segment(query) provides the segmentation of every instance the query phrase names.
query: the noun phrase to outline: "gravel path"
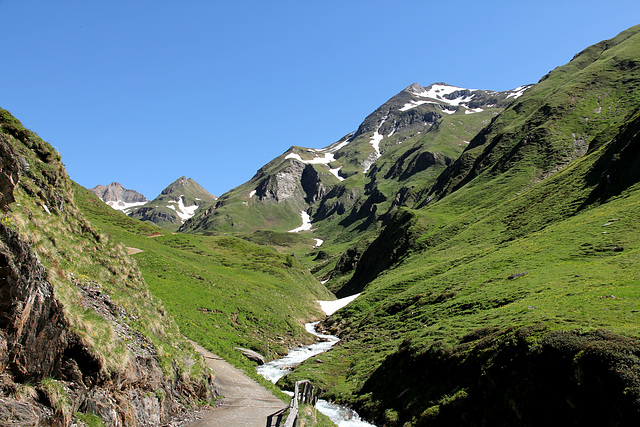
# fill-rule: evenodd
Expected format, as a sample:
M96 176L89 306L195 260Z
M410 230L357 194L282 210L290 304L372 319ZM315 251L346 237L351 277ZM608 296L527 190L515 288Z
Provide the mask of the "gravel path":
M203 355L207 364L214 372L214 384L222 399L218 400L214 409L204 412L200 420L190 424L190 427L274 427L287 406L283 401L277 398L269 391L224 360L194 342L192 342L197 351Z

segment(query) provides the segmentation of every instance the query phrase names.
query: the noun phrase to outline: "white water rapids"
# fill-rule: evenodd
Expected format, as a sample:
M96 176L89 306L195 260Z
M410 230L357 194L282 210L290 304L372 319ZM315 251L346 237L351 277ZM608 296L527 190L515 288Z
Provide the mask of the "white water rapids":
M314 322L305 324L305 329L309 332L318 337L320 341L311 345L292 349L287 356L264 364L256 368L258 373L267 379L274 383L291 371L297 365L309 358L328 350L339 341L338 337L331 335L326 335L316 331L315 326L320 322ZM362 420L358 414L349 408L329 402L319 398L316 407L319 411L327 416L336 424L340 427L375 427L374 425ZM329 315L353 301L359 294L333 301L318 301L327 315Z

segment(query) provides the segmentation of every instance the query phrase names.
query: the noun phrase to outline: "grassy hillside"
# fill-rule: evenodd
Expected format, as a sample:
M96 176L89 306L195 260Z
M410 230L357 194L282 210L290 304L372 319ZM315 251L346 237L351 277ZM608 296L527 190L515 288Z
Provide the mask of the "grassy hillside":
M474 138L464 154L444 172L416 209L402 209L362 254L353 277L341 288L343 293L363 292L354 303L332 316L324 325L344 339L329 353L302 365L286 381L311 377L328 390L331 397L352 404L382 425L538 425L552 416L559 424L636 423L640 420L640 289L640 230L638 160L640 125L638 108L640 73L640 27L634 27L615 39L595 45L546 76Z
M286 353L287 349L299 342L310 342L311 338L304 330L303 323L323 316L320 307L315 303L315 299L330 299L334 297L305 269L299 268L297 259L289 254L281 254L269 248L228 235L209 236L174 233L134 220L119 212L111 209L85 189L75 185L74 190L80 207L97 226L117 240L124 242L135 253L132 257L140 268L152 293L162 299L185 335L236 364L252 369L253 365L243 359L234 346L250 348L270 358Z
M11 283L11 268L19 268L20 286L37 286L39 290L27 300L3 301L2 326L3 345L0 351L2 374L2 410L14 399L14 408L32 404L31 416L45 406L51 406L49 415L38 418L37 423L67 425L77 418L85 419L99 416L106 420L134 425L148 425L150 417L166 423L169 417L194 406L209 393L211 375L199 356L181 334L172 316L168 314L160 301L151 293L138 268L127 254L123 246L95 228L78 207L60 157L50 145L28 130L6 110L0 110L0 141L3 146L3 187L11 182L5 178L10 164L15 161L20 171L11 180L14 200L2 200L12 202L2 217L3 239L2 284ZM40 346L13 334L24 328L27 318L40 329L50 323L59 329ZM37 257L36 265L44 265L44 275L28 271L26 261L31 256ZM29 371L29 360L37 360L41 353L47 355L40 368L46 372ZM54 311L39 313L35 310L44 304L62 308L62 315ZM17 238L25 242L24 256L15 250ZM15 327L10 325L13 311L22 314ZM18 254L15 261L8 262L6 257L13 252ZM154 409L143 408L143 396ZM6 350L19 348L7 359ZM4 290L3 299L17 290ZM27 363L27 369L14 367Z

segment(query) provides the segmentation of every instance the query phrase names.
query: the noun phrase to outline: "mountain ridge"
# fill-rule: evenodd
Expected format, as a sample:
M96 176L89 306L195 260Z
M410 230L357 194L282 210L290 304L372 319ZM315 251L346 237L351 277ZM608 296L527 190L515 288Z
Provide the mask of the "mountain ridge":
M135 219L151 222L161 227L175 231L186 221L194 216L195 212L202 206L208 206L217 200L217 197L211 194L191 178L187 178L183 175L161 191L161 193L156 198L140 206L134 208L129 211L128 215Z
M480 123L483 117L490 117L521 95L522 89L500 92L481 90L470 90L444 84L433 84L426 88L414 83L401 91L365 118L355 131L322 148L309 148L293 146L258 170L251 180L222 195L213 207L198 214L182 226L181 231L204 232L215 230L221 232L258 230L263 223L281 223L278 227L282 232L294 228L302 209L314 217L314 222L323 220L339 211L345 212L355 207L356 200L368 196L363 184L375 174L377 163L384 153L398 145L415 142L433 126L450 116L469 123L473 114L481 116L474 122ZM410 161L414 169L428 169L432 164L443 165L457 157L460 148L452 149L443 145L444 152L426 154L416 147ZM352 194L346 188L358 189L349 200L335 199L337 194ZM407 179L412 173L397 171L395 176ZM465 145L464 136L456 144ZM464 124L460 133L466 136L466 132ZM447 126L455 127L448 118ZM396 195L383 195L385 200ZM255 211L255 219L252 223L253 214L245 215ZM369 219L372 225L376 219ZM363 216L353 213L354 217Z
M99 185L89 190L114 209L125 211L125 212L130 211L133 207L141 205L147 202L146 197L140 193L134 190L126 189L119 182L114 182L105 186Z

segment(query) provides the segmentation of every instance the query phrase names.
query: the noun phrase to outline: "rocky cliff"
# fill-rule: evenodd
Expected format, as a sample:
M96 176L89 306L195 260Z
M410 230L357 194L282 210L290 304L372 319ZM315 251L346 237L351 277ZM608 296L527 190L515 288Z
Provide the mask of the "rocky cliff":
M121 210L128 212L132 207L141 205L147 202L146 197L134 190L126 189L120 184L115 182L105 186L99 185L89 190L110 206L117 210Z
M120 184L115 182L105 186L99 185L89 190L105 202L117 202L121 201L126 203L141 202L146 202L147 200L145 196L135 191L135 190L126 189Z
M3 209L0 231L0 421L10 420L10 425L66 425L83 420L100 419L108 425L160 425L212 398L212 375L205 370L197 355L179 334L173 321L149 293L137 268L127 257L124 249L110 242L108 237L100 234L85 220L74 205L70 184L58 155L49 145L27 130L7 112L2 110L0 137L0 199Z

